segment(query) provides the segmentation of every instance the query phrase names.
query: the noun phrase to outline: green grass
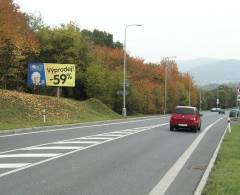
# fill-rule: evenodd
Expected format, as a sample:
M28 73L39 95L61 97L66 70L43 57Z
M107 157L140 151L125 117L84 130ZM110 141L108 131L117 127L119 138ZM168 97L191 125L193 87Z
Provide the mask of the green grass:
M100 101L96 99L90 99L86 101L79 101L63 98L59 98L47 96L42 96L16 92L4 90L0 90L0 130L6 129L19 128L32 127L50 125L62 124L75 123L97 121L101 120L114 119L118 119L123 117L113 111ZM43 118L42 111L46 108L47 118L47 123L43 123Z
M223 144L221 148L216 162L215 165L202 194L205 195L239 195L240 193L240 125L234 125L232 128L232 133L227 135L226 136L224 140Z

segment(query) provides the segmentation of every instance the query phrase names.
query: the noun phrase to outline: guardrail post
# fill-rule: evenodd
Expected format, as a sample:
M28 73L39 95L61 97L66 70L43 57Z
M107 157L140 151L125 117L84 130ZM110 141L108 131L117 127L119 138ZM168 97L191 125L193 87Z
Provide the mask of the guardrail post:
M46 123L46 109L44 109L43 112L43 122Z
M227 120L228 124L228 132L231 133L231 122L230 124L231 121L229 116L228 118L228 122Z

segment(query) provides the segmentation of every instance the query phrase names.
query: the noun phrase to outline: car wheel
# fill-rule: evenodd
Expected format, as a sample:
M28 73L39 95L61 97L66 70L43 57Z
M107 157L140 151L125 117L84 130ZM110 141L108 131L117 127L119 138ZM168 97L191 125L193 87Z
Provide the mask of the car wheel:
M193 130L195 133L198 131L198 127L194 127Z
M170 131L174 131L174 127L170 126Z
M201 123L200 126L198 128L199 132L201 129Z

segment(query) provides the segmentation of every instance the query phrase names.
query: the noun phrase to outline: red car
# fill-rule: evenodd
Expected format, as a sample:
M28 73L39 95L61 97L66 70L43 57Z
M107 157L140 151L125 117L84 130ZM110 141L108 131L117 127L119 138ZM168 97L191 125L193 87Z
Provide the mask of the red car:
M195 133L196 131L201 129L201 116L202 116L198 111L196 107L184 106L177 106L175 109L174 113L172 113L170 120L170 131L173 131L174 129L181 128L185 128L194 130Z

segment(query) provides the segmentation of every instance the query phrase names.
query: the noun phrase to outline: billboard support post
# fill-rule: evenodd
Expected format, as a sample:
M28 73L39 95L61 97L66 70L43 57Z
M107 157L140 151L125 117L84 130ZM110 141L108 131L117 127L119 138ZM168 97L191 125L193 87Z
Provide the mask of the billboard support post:
M57 96L59 99L60 95L60 87L58 85L57 90Z

